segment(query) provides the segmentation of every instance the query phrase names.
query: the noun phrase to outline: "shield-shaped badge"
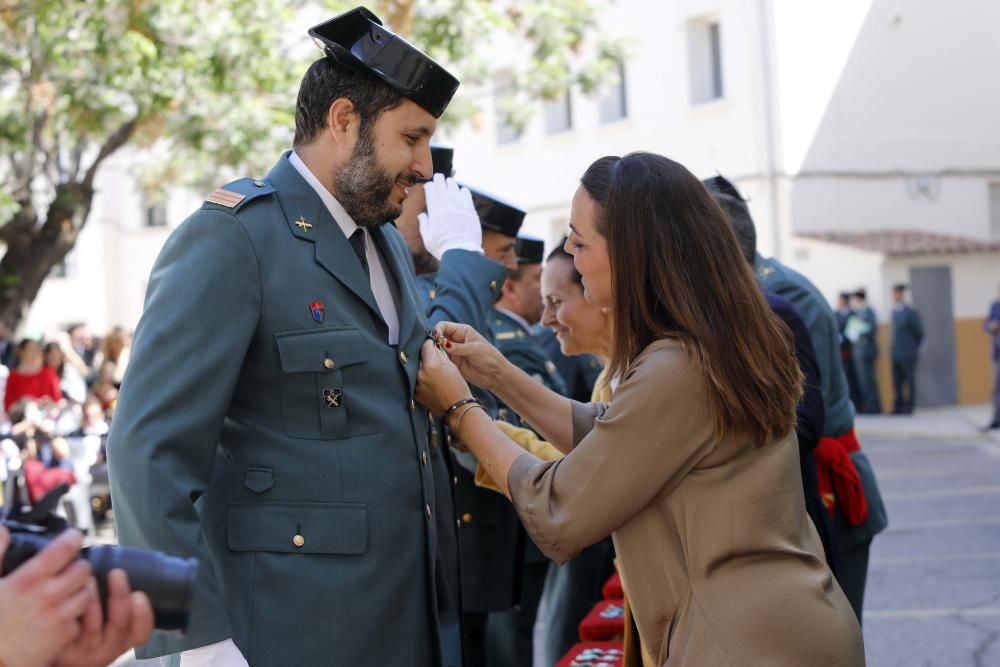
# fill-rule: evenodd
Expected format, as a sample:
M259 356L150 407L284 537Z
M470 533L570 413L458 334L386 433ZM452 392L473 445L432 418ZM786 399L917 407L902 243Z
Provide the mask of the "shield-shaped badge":
M323 323L325 320L325 311L323 303L321 301L317 301L310 304L310 308L311 314L314 320L319 323Z

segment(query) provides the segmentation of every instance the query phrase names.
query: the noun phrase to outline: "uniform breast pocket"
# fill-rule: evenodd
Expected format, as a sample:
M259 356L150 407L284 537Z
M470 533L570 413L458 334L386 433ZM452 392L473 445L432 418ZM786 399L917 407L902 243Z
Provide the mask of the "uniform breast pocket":
M367 375L367 351L360 333L356 328L342 328L287 332L275 334L282 369L280 390L283 430L291 437L313 439L340 439L359 434L351 432L351 401L361 399Z

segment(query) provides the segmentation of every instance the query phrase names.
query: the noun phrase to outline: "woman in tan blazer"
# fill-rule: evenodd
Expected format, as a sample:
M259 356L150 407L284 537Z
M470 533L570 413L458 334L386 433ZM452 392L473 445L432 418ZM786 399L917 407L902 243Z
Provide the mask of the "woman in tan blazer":
M742 257L729 222L698 180L682 166L656 154L640 153L599 159L585 172L571 207L571 235L567 243L591 303L612 308L614 335L609 373L620 380L611 403L579 404L550 392L511 365L469 327L442 322L436 330L444 350L425 344L417 398L445 419L514 505L532 539L559 563L611 533L643 648L658 665L800 665L851 666L865 664L861 633L850 606L826 566L816 531L805 513L793 427L801 380L788 329L771 313ZM466 380L494 392L567 456L557 461L543 462L505 437L470 397Z

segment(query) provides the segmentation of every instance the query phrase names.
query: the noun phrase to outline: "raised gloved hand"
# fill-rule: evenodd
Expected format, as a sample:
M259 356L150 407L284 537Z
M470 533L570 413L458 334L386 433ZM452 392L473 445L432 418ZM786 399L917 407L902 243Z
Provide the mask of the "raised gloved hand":
M434 174L433 180L424 185L425 190L427 211L418 216L419 230L427 250L439 261L447 250L462 249L482 253L482 229L469 190L459 186L456 181L441 174Z

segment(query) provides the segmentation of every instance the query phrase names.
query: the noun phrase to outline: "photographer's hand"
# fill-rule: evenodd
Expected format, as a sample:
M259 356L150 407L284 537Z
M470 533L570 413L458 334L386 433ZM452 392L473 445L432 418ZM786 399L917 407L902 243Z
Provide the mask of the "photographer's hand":
M58 667L103 667L111 663L128 650L147 641L153 629L153 612L147 596L140 592L131 592L125 571L115 569L108 574L108 619L105 625L101 606L95 594L83 618L82 630L78 638L61 651L55 664Z
M77 558L81 544L81 536L76 530L68 530L53 540L48 546L5 577L0 578L0 662L9 667L45 667L52 664L64 647L79 636L81 628L80 618L97 597L91 586L91 569L88 563ZM11 539L7 530L0 526L0 562L6 553Z

